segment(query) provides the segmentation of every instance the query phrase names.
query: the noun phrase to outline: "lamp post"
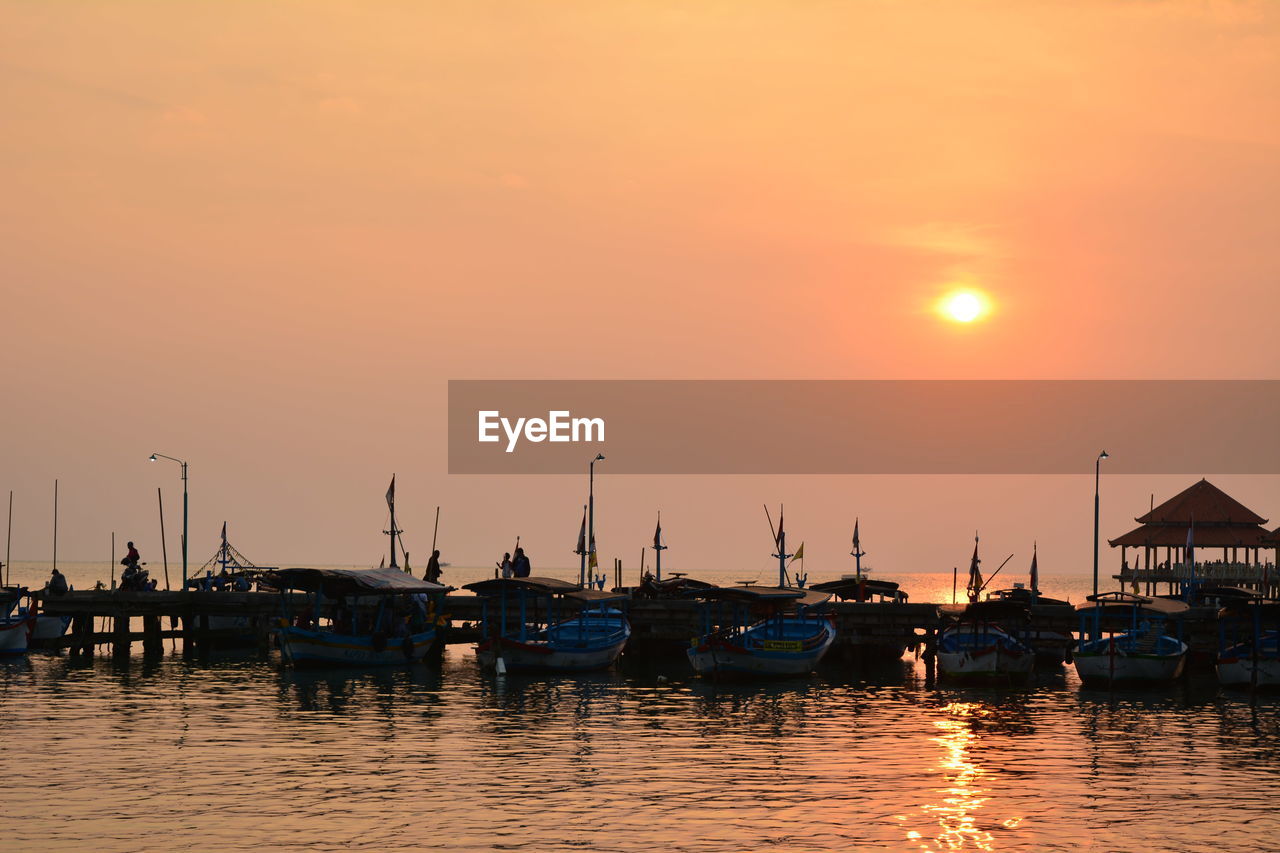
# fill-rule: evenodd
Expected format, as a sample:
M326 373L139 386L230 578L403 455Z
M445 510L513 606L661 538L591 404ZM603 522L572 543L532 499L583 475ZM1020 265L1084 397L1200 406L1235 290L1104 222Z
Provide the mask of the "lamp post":
M588 571L592 568L591 563L595 553L594 530L594 466L597 461L605 461L604 454L598 454L589 464L589 493L588 516L588 535L587 550L592 556L588 558L587 565ZM583 573L584 577L580 577L580 586L587 587L587 573Z
M182 573L183 583L182 588L185 592L187 587L188 571L188 522L189 518L188 489L188 462L162 454L154 453L149 457L149 461L154 462L161 458L179 463L181 467L181 477L183 484L183 530L181 547L182 553Z
M1095 462L1095 486L1093 564L1093 594L1096 598L1098 592L1099 562L1099 532L1100 498L1100 462L1110 457L1104 449L1098 456Z

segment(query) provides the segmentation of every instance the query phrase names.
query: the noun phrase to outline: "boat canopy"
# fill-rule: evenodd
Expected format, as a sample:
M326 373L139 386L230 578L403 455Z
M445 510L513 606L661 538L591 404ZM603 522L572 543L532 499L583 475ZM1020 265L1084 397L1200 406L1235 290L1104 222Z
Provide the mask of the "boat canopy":
M310 568L289 568L269 572L266 577L270 585L280 589L291 589L312 592L319 591L329 598L352 595L435 593L448 592L453 587L420 579L395 568L362 569Z
M1099 608L1106 610L1116 610L1136 608L1164 616L1172 616L1184 613L1190 609L1189 605L1181 601L1155 597L1144 596L1123 592L1108 592L1088 596L1088 600L1076 606L1076 611L1089 611Z
M896 597L899 591L899 583L883 580L875 580L864 577L860 580L856 578L845 578L813 584L809 589L830 593L842 599L856 598L862 589L869 596L873 595L889 597Z
M988 600L963 604L947 604L939 606L939 611L942 615L956 620L997 622L1027 619L1029 612L1027 605L1018 601L999 599Z
M796 603L803 606L814 606L824 603L830 598L830 594L820 591L781 587L769 587L750 585L733 587L713 587L692 592L693 597L710 600L728 600L749 603Z
M1280 617L1280 599L1266 598L1255 592L1251 598L1239 598L1225 602L1219 613L1219 618L1251 616L1256 612L1260 618L1271 618Z
M521 592L529 592L542 595L559 595L566 599L586 604L592 604L627 599L627 593L590 589L581 589L574 583L554 578L540 577L526 577L524 578L494 578L467 584L463 588L482 596L497 596Z

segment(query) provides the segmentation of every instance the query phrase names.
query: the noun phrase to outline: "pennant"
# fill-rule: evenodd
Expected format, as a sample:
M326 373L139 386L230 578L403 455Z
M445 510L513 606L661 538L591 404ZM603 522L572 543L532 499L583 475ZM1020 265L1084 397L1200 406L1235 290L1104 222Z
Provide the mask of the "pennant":
M1191 577L1194 577L1194 516L1192 515L1190 520L1185 547L1185 552L1184 559L1188 566Z
M1038 592L1038 574L1037 551L1037 545L1033 542L1033 557L1030 568L1030 587L1033 592Z
M798 560L803 560L804 552L804 543L803 540L797 550L791 558L791 562Z
M581 555L587 553L586 541L587 531L587 513L585 507L579 535L574 553Z
M853 535L852 543L854 552L860 551L859 521L856 517L855 522L855 528Z
M222 527L221 538L224 544L226 543L227 535L227 524L225 520Z
M784 538L784 508L780 508L780 514L777 534L775 541L775 545L781 546L780 545Z
M653 546L655 550L659 550L662 548L661 541L661 537L660 514L659 515L653 541Z
M386 500L389 508L393 508L395 491L395 476L394 474L386 494Z
M594 536L591 536L590 547L588 562L589 567L593 569L598 567L598 563Z
M386 561L385 555L381 557L380 562L379 568L385 568L385 559Z
M971 602L977 601L980 592L984 585L982 576L980 570L980 559L978 555L978 538L975 534L975 548L972 556L967 590Z

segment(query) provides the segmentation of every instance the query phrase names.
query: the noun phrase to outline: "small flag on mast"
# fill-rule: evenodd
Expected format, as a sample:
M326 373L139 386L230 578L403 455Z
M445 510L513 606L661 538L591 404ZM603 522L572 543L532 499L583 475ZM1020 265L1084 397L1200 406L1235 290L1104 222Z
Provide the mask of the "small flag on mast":
M594 535L592 535L590 543L590 549L588 562L589 568L597 568L598 564Z
M794 554L791 558L791 562L798 560L803 560L804 554L804 542L802 542Z
M386 500L389 508L393 508L395 491L395 476L394 474L386 494Z
M587 553L586 543L587 527L587 513L585 507L576 548L574 553L581 555Z
M980 559L978 553L978 537L975 533L975 546L971 562L969 580L967 586L968 595L971 602L977 602L979 594L984 585L982 576L980 570Z
M1195 564L1194 555L1194 516L1192 515L1190 520L1185 547L1185 561L1189 568L1190 576L1194 578L1195 574L1194 568Z
M222 527L221 538L222 541L225 545L227 538L227 524L225 520Z
M661 540L661 536L660 513L659 513L653 541L653 547L656 549L662 549Z
M860 550L859 523L857 517L855 520L855 529L853 533L852 545L855 553Z
M1037 544L1033 542L1033 558L1031 562L1030 573L1030 587L1033 592L1038 592L1038 575L1037 552Z

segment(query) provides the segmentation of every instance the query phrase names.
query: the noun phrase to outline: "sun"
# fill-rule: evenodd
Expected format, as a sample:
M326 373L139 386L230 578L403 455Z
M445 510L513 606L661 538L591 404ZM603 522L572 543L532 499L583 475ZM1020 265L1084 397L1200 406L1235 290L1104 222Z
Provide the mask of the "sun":
M989 311L989 300L982 292L971 289L963 289L950 292L943 297L938 304L938 308L941 314L948 319L960 323L971 323L985 316Z

